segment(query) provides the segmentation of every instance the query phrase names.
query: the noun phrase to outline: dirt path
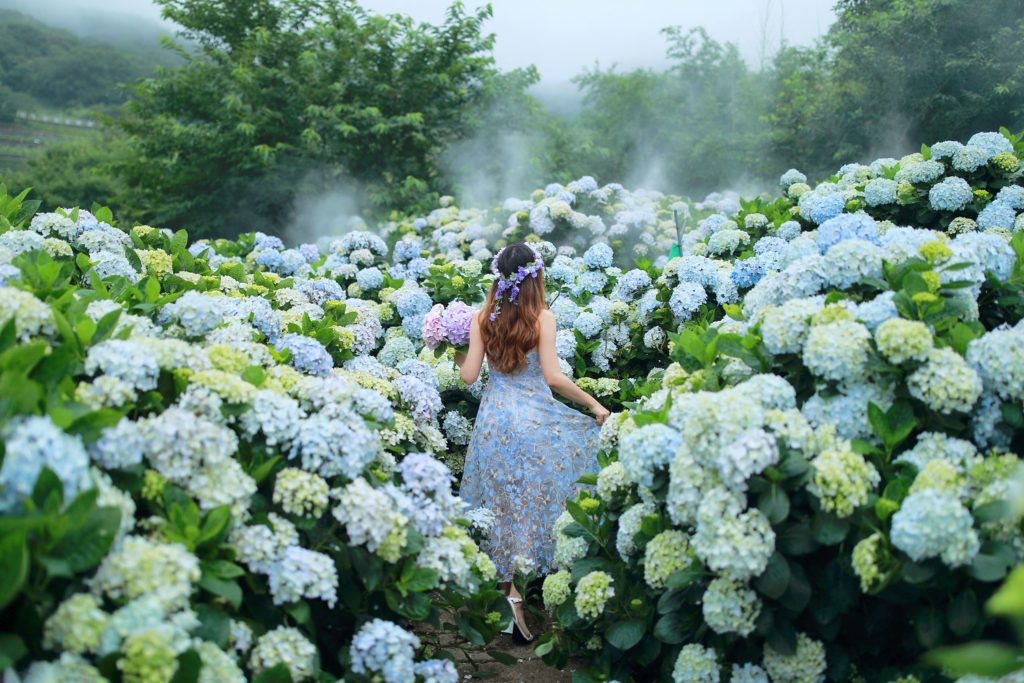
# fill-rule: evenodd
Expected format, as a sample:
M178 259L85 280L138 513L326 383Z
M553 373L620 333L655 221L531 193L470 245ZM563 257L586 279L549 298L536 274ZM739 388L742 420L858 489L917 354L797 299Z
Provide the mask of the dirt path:
M486 671L493 672L494 676L488 676L486 680L498 683L571 683L572 677L571 666L561 671L547 665L533 653L534 644L524 645L515 642L511 636L500 635L490 647L517 658L516 664L506 666L495 661L484 653L476 654L473 659L481 667L477 670L468 662L460 662L458 667L463 676L472 678L473 673Z
M559 670L545 664L534 652L536 642L529 644L520 644L510 635L499 635L486 649L500 652L515 658L515 664L508 665L498 662L484 651L477 649L464 653L457 645L461 640L461 636L446 633L440 636L440 644L455 656L458 669L464 680L485 680L497 683L571 683L574 668L571 663L565 670ZM541 634L545 626L532 616L527 617L528 623L534 634Z

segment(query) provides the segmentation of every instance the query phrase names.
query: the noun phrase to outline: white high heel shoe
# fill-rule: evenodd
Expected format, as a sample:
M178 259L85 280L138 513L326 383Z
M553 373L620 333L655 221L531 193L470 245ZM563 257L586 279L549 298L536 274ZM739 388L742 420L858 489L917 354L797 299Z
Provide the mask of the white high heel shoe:
M530 643L534 641L534 637L531 633L528 638L516 622L514 607L517 604L522 602L522 598L506 596L506 597L513 612L513 616L508 626L502 633L511 634L518 641L524 643Z

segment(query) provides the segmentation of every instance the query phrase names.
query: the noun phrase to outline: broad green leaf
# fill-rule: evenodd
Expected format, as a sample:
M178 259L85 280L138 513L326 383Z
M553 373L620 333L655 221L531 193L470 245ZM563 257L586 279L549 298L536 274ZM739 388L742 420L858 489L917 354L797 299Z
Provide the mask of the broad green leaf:
M1024 410L1018 405L1011 403L1003 403L1000 407L1001 414L1006 423L1015 429L1024 429Z
M737 304L724 303L723 308L728 316L733 319L739 321L744 321L745 318L742 312L742 307Z
M171 683L197 683L199 680L199 673L203 666L203 662L199 657L199 652L190 648L178 655L178 669L171 680Z
M24 531L16 531L5 534L0 540L0 609L6 606L18 595L28 576L29 566L29 552Z
M798 522L792 521L785 523L783 527L776 532L776 547L787 556L794 556L807 554L816 549L817 544L812 535L809 523L805 519Z
M810 599L812 591L809 583L801 565L791 561L790 566L790 579L785 591L778 601L787 608L791 613L796 614L804 610Z
M892 442L888 444L890 448L894 448L909 436L918 423L917 419L914 415L912 406L909 402L902 400L897 400L886 413L886 418L890 430Z
M588 535L588 531L584 526L577 522L573 522L563 527L561 533L570 538L584 537Z
M107 554L117 535L120 523L121 513L119 509L110 507L100 507L92 509L86 521L65 538L49 553L65 562L71 573L81 573L96 566Z
M266 379L267 375L265 370L259 366L250 366L241 372L241 378L247 382L255 386L261 386Z
M707 365L707 349L705 344L698 334L690 330L687 330L678 335L678 343L684 351L695 359L702 365Z
M659 597L656 608L657 614L665 614L673 612L681 608L686 603L686 592L683 590L667 590Z
M682 610L663 615L655 624L653 635L660 641L670 645L680 644L692 635L703 619L695 610Z
M28 652L27 648L24 642L20 636L12 633L0 633L0 670L13 668L16 662Z
M187 249L188 234L187 231L182 229L175 232L170 241L170 246L173 254Z
M145 279L145 284L144 288L145 298L147 302L155 302L159 299L161 290L160 282L156 277L150 276Z
M929 664L941 668L954 676L976 675L994 678L1000 678L1021 669L1024 662L1024 650L1018 647L990 641L978 641L969 644L936 648L925 655L925 659Z
M230 579L239 577L245 575L245 570L235 563L224 560L202 560L200 565L203 572L215 577L225 579Z
M802 476L809 471L809 464L806 458L801 454L795 451L790 451L776 468L784 479L790 479Z
M948 627L956 636L963 637L970 633L977 623L980 616L980 609L974 592L968 589L955 596L950 603L946 613Z
M993 594L986 604L986 610L993 615L1009 617L1024 617L1024 567L1017 567L1010 574L999 589Z
M646 626L644 620L635 618L615 622L605 633L605 639L615 647L623 651L628 650L637 644L643 637L646 630Z
M49 467L43 467L39 474L33 489L32 500L38 508L47 511L58 511L63 503L64 493L63 483Z
M438 580L438 573L436 570L423 567L415 567L408 577L403 576L399 584L407 591L421 592L433 589L436 585Z
M779 654L785 656L791 656L796 653L796 631L790 622L783 618L776 617L773 622L772 627L766 638L766 644Z
M197 545L201 545L217 539L225 533L231 520L231 516L230 509L226 506L220 506L213 509L207 514L199 535L197 539Z
M566 503L566 508L572 518L578 523L582 525L588 524L589 520L588 516L576 502L569 499Z
M205 574L201 576L199 584L203 589L214 595L225 599L236 609L241 605L242 597L242 591L236 580L224 580Z
M1013 513L1012 505L1008 501L1002 500L996 500L979 506L972 511L975 520L980 524L1002 521L1011 518Z
M938 571L934 563L921 564L913 562L905 562L902 566L902 574L903 578L907 583L914 584L922 584L931 579Z
M477 645L484 645L486 640L480 631L475 628L463 614L457 614L455 617L456 624L460 633L470 642Z
M818 511L812 519L812 533L815 540L824 545L835 545L842 542L845 538L850 528L850 524L848 520L839 518L832 514L822 511Z
M1008 567L1003 559L996 556L985 554L978 554L970 565L968 570L972 577L983 582L992 582L1000 580L1006 575Z
M286 663L279 663L272 667L264 670L258 674L252 679L252 683L294 683Z
M96 324L96 329L90 340L92 344L96 344L109 338L114 330L122 312L122 308L117 308L104 315Z
M23 344L9 348L0 355L0 368L9 371L14 370L29 373L51 350L49 344L41 340Z
M555 616L558 623L563 629L569 629L581 621L574 604L573 600L568 600L556 608L555 612Z
M779 599L785 592L790 580L790 571L789 564L782 554L775 552L770 558L765 570L760 576L754 579L753 584L756 589L766 596L772 599Z
M941 611L932 606L926 606L918 610L912 618L912 624L916 638L921 645L926 648L932 648L941 643L945 629L945 620Z
M582 577L594 571L601 571L609 569L609 561L600 557L588 557L573 564L571 572L573 584L578 583Z
M772 485L759 497L757 506L761 511L773 525L782 522L789 514L790 508L790 504L788 496L782 488L776 485Z
M97 220L112 225L114 224L113 214L111 208L104 206L98 206L94 204L91 211Z
M256 483L261 483L274 469L283 458L279 455L275 455L256 466L249 471L249 475L254 479Z
M193 634L199 638L212 642L222 648L226 648L230 635L230 617L223 611L209 604L198 604L194 609L199 620L200 625Z
M674 572L666 578L666 588L677 590L685 588L701 578L704 574L699 567L690 567Z
M290 617L297 623L303 626L310 627L312 624L312 619L311 610L308 602L304 600L299 601L286 605L285 610Z

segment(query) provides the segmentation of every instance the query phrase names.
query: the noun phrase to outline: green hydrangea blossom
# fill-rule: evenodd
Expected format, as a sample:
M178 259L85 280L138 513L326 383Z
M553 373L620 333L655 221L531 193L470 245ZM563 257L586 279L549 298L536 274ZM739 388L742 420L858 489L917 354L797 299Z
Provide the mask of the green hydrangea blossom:
M593 571L581 578L576 588L575 605L577 613L582 619L595 619L603 613L607 600L615 595L612 576L602 571Z

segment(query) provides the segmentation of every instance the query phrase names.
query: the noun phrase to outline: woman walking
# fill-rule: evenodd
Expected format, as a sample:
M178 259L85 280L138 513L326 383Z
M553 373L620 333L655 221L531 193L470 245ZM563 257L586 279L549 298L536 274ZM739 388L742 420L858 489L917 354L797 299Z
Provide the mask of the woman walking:
M517 556L532 561L542 573L550 568L553 551L552 525L564 509L564 502L578 490L577 479L585 472L598 470L596 459L599 428L610 412L561 373L555 348L556 321L545 303L541 256L526 244L513 244L497 252L490 267L495 278L482 311L472 321L468 351L455 357L467 385L476 381L486 356L491 376L482 397L466 459L460 494L468 504L490 509L497 518L489 540L484 546L495 562L513 610L512 632L525 641L533 640L523 617L521 598L512 583L513 561ZM591 410L591 418L553 398L552 391Z

